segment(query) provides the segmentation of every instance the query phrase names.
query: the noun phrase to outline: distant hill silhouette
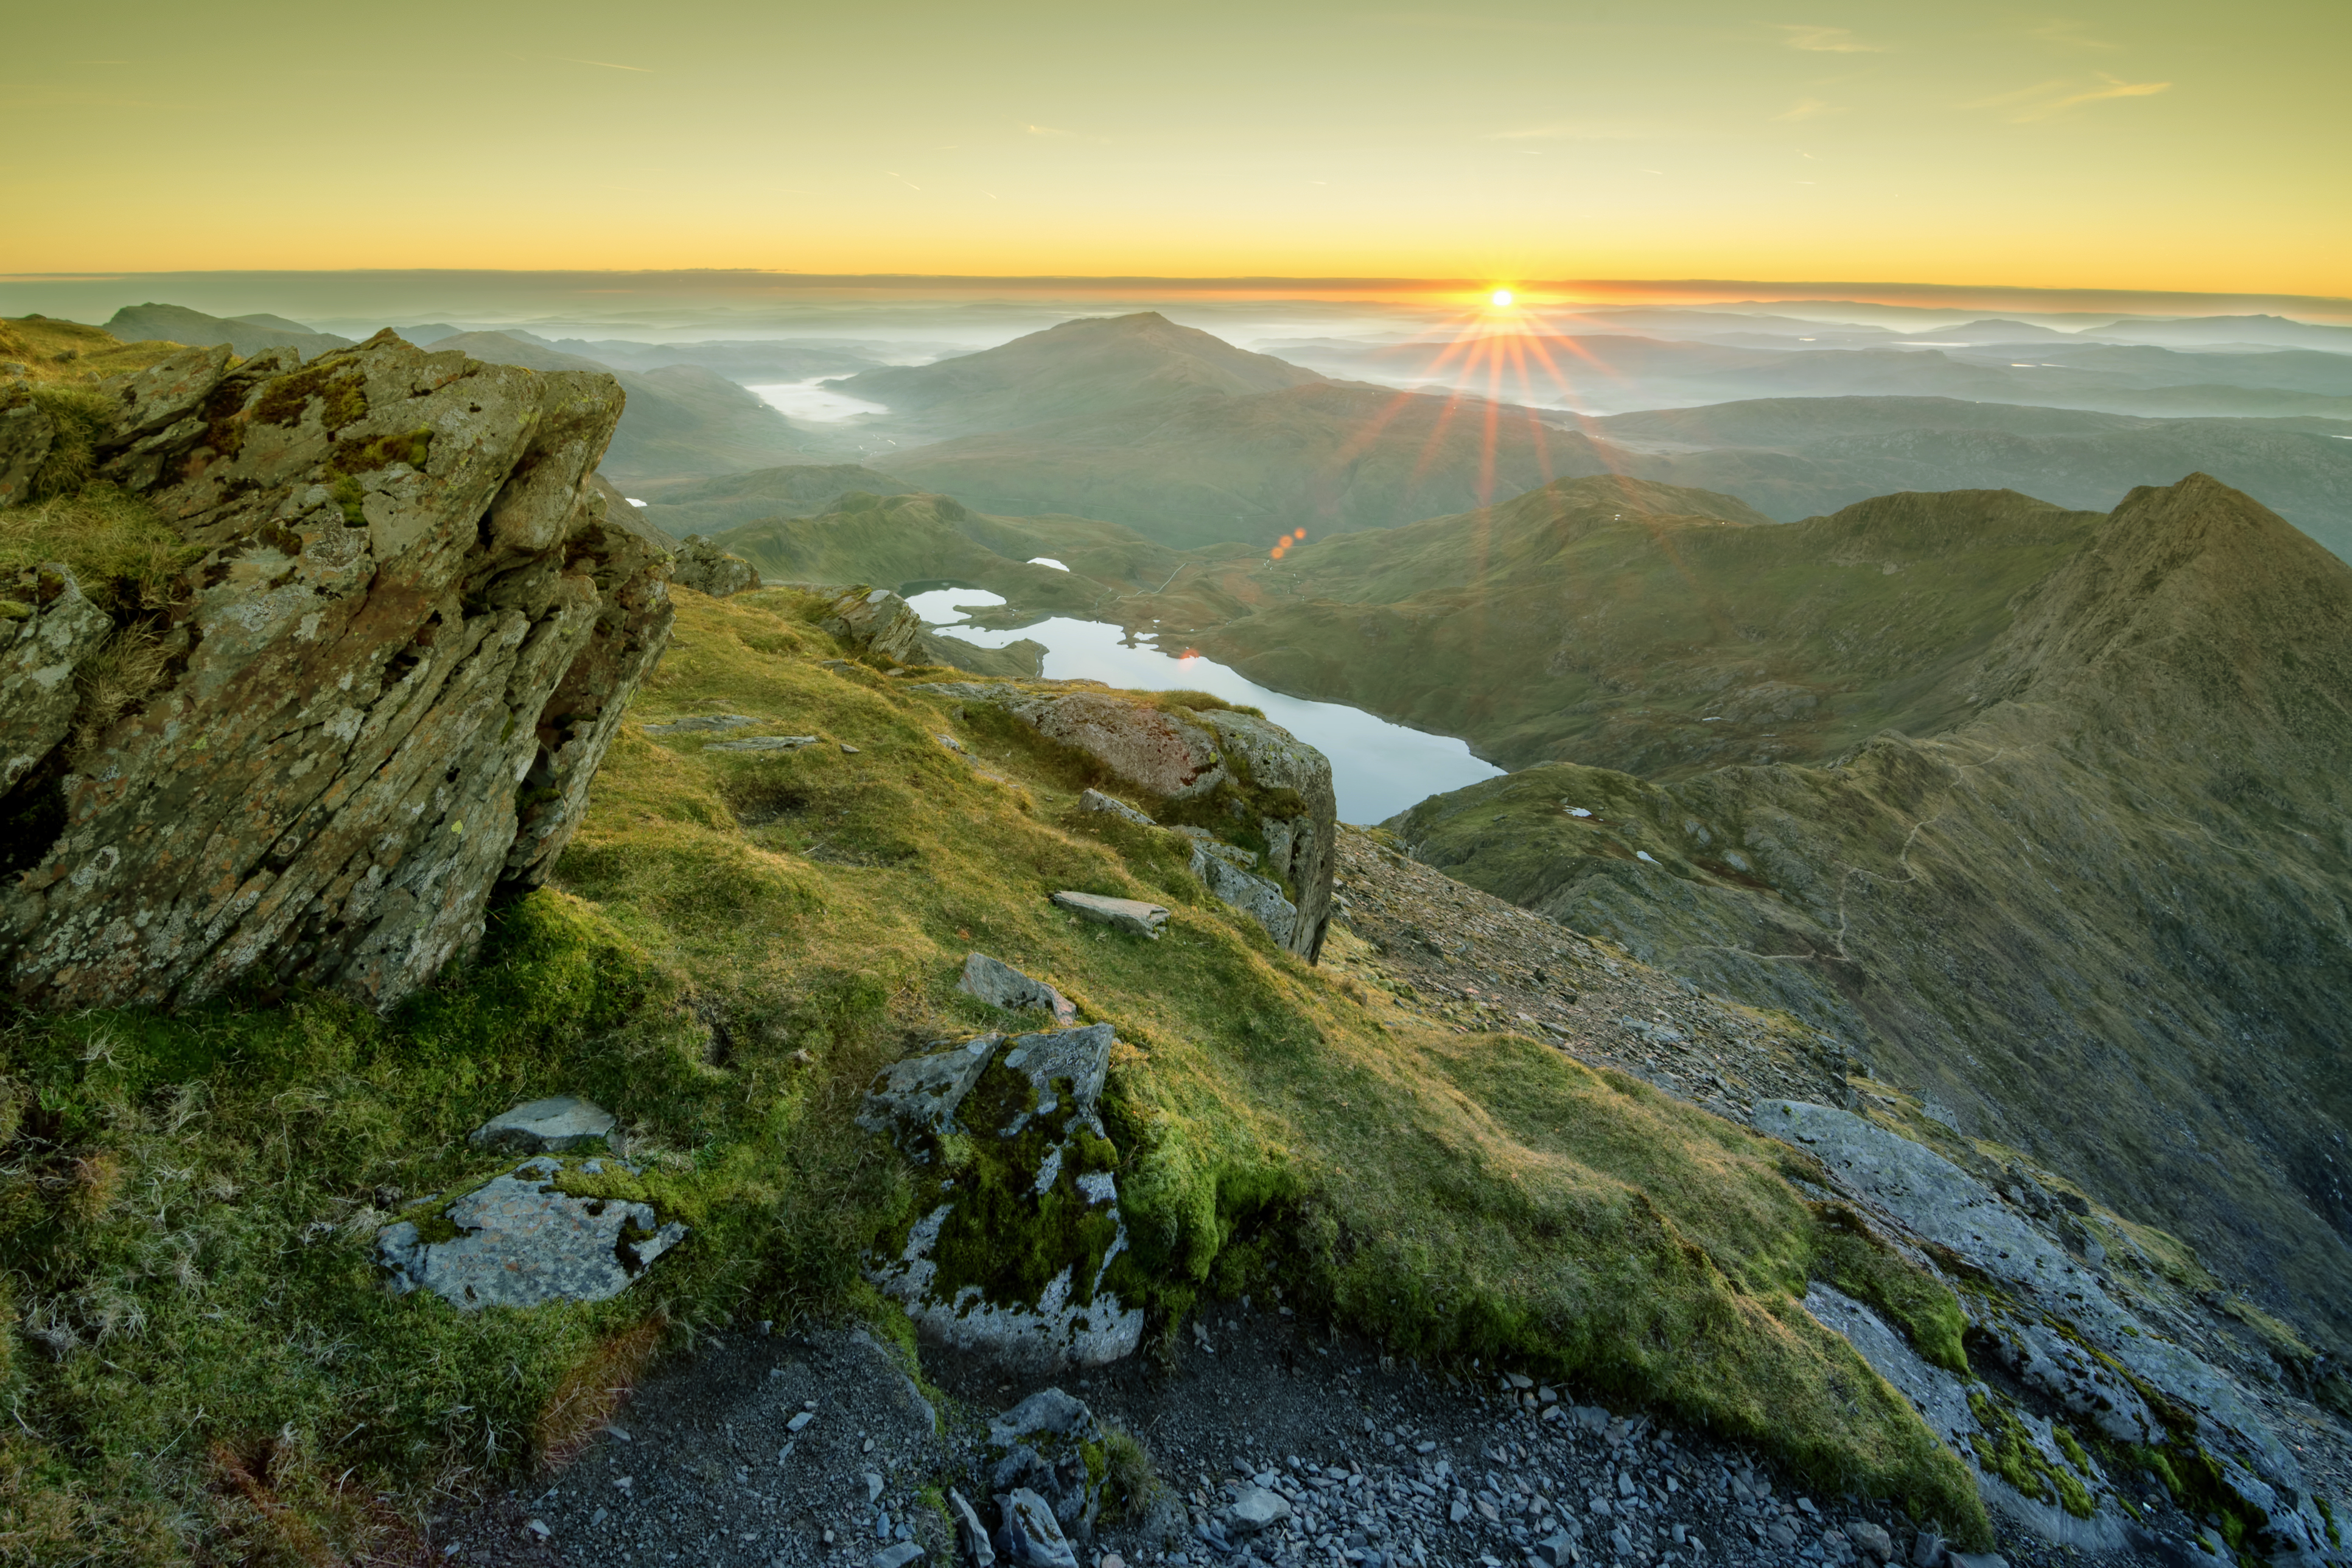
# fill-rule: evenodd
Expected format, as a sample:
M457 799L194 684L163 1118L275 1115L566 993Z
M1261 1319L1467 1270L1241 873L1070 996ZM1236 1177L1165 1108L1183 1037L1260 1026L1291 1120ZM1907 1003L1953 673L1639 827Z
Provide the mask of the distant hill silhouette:
M1033 426L1075 416L1106 416L1171 407L1203 394L1237 396L1322 382L1326 377L1277 359L1239 349L1209 333L1172 323L1155 311L1072 321L988 350L919 366L880 367L828 384L839 392L887 405L896 423L944 437Z

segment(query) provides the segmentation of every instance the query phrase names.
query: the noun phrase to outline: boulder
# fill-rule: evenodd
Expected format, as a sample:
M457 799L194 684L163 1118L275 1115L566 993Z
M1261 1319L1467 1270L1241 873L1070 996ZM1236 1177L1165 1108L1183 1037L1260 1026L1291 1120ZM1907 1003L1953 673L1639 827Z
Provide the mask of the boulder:
M541 1153L568 1152L605 1144L616 1120L612 1113L584 1100L562 1095L520 1104L486 1122L469 1136L469 1145L475 1149Z
M1121 777L1155 795L1177 801L1209 793L1228 778L1211 731L1152 706L1113 693L1079 692L1016 710L1043 735L1091 754Z
M724 552L705 535L686 535L673 559L671 581L677 585L690 588L714 597L724 597L758 586L761 578L755 567L746 560Z
M1050 1505L1035 1492L1018 1488L997 1500L1003 1520L997 1538L997 1550L1011 1563L1028 1568L1076 1568L1076 1554L1057 1523Z
M617 516L591 478L622 407L619 384L603 374L535 372L415 349L387 334L300 366L281 348L229 369L226 349L188 351L107 386L120 412L98 450L101 476L140 495L200 555L155 628L171 658L160 686L86 740L71 771L34 770L61 794L63 829L0 894L0 976L20 1000L49 1008L184 1003L210 995L256 967L391 1006L478 939L493 892L535 886L573 832L597 764L667 637L667 552L625 505ZM22 692L0 702L0 731L15 731Z
M959 1541L972 1568L993 1568L995 1553L988 1533L977 1511L958 1489L950 1488L947 1494L950 1514Z
M602 1301L620 1293L635 1277L688 1234L680 1222L662 1223L647 1204L571 1196L551 1180L565 1169L560 1161L543 1157L524 1163L439 1208L439 1218L457 1227L454 1238L427 1242L415 1223L403 1220L379 1232L377 1251L397 1295L426 1288L466 1312L488 1306L532 1307L552 1300ZM603 1167L593 1161L582 1167L593 1173Z
M1110 1362L1132 1352L1141 1339L1143 1312L1124 1303L1111 1282L1112 1267L1129 1246L1114 1173L1118 1152L1108 1140L1097 1109L1115 1034L1108 1024L1014 1037L990 1036L898 1064L877 1081L859 1125L894 1134L919 1165L911 1220L869 1258L868 1272L881 1290L901 1301L921 1338L989 1357L1024 1374Z
M1253 1484L1244 1484L1236 1488L1234 1500L1227 1511L1227 1527L1232 1533L1244 1538L1278 1526L1291 1518L1292 1510L1287 1500L1269 1489Z
M1035 1009L1049 1012L1056 1024L1066 1027L1076 1022L1076 1007L1053 986L1033 979L992 957L973 952L967 956L957 990L999 1007L1015 1011Z
M1169 915L1167 908L1145 901L1063 889L1052 895L1052 902L1086 919L1156 940Z
M1081 1538L1090 1533L1101 1503L1103 1429L1087 1404L1055 1387L1034 1394L990 1421L985 1464L990 1493L1001 1497L1024 1488L1045 1500L1064 1532Z
M839 596L829 607L821 627L845 644L879 658L898 663L915 662L921 628L919 615L902 597L886 588L859 588Z

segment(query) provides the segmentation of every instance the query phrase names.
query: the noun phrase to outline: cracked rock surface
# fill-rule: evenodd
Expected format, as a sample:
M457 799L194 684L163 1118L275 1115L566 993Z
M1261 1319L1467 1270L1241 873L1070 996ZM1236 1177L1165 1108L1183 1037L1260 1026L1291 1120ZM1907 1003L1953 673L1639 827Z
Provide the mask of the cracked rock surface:
M493 1306L528 1308L556 1300L595 1301L616 1296L643 1270L688 1235L688 1227L676 1221L663 1224L648 1204L566 1194L556 1181L568 1169L562 1161L544 1156L525 1163L437 1208L438 1215L456 1227L457 1235L447 1240L424 1241L417 1223L402 1220L378 1234L378 1257L392 1272L392 1288L397 1295L426 1288L465 1311ZM591 1159L578 1167L585 1174L601 1174L604 1163Z
M543 374L416 349L388 334L300 365L290 351L268 351L230 369L226 349L188 351L111 385L121 408L99 474L140 495L191 545L203 549L154 633L171 658L164 683L89 740L61 783L65 828L0 900L0 976L20 1000L47 1009L200 1000L257 966L390 1006L478 939L493 889L536 885L571 837L598 762L667 638L667 553L594 469L622 409L619 385L605 374ZM27 698L12 686L0 701L0 731L14 735Z

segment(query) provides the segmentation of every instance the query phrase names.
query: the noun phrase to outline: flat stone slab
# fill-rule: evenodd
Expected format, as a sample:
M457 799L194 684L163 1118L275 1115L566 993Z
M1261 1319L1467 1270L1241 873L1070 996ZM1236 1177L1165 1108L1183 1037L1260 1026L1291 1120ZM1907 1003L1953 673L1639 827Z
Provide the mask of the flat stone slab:
M767 736L717 742L706 747L706 751L747 752L796 750L819 743L819 737L812 735L800 736Z
M491 1119L469 1136L469 1146L478 1150L505 1150L538 1153L569 1152L605 1144L616 1120L612 1113L583 1099L561 1095L520 1104Z
M1034 1009L1048 1012L1058 1025L1066 1026L1075 1024L1076 1007L1054 987L1028 976L996 959L975 952L968 954L957 989L993 1005L1015 1011Z
M560 1162L541 1156L458 1197L441 1212L460 1232L450 1241L425 1242L415 1224L405 1220L386 1227L378 1235L378 1258L392 1271L392 1288L398 1295L426 1288L466 1312L490 1306L528 1308L560 1300L592 1301L615 1297L647 1266L686 1237L688 1228L675 1221L661 1226L651 1205L620 1200L576 1197L561 1192L552 1180L563 1168Z
M1052 902L1087 919L1156 940L1170 913L1166 908L1140 900L1063 890L1052 894Z
M754 725L770 721L740 714L694 716L658 724L649 724L642 727L647 735L661 735L720 731Z
M1106 814L1139 826L1157 826L1155 820L1145 813L1099 791L1089 788L1083 791L1079 798L1079 807L1083 812Z

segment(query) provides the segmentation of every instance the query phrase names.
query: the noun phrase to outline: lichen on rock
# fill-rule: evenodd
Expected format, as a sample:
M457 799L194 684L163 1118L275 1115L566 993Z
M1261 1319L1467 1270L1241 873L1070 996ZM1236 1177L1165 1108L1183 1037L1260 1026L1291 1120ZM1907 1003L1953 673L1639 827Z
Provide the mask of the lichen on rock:
M478 938L492 891L540 882L584 810L588 781L667 637L667 552L593 472L622 407L619 385L604 374L542 374L416 349L388 334L300 365L289 351L268 351L231 368L226 349L190 350L109 385L114 421L96 447L97 477L141 499L195 555L177 600L142 628L164 655L159 683L79 742L71 769L32 768L62 799L62 826L0 899L0 973L18 999L47 1007L196 1001L251 971L341 988L379 1007L399 1001ZM0 728L13 734L26 700L0 693Z
M881 1289L901 1301L922 1337L1034 1371L1107 1363L1131 1353L1141 1339L1142 1311L1121 1301L1111 1276L1128 1244L1114 1174L1118 1157L1097 1112L1114 1034L1110 1025L1017 1036L987 1036L898 1064L880 1078L859 1122L872 1131L895 1132L919 1164L911 1222L875 1254L869 1269Z
M397 1295L425 1288L468 1312L487 1306L533 1307L553 1300L601 1301L622 1292L635 1276L688 1235L688 1227L677 1221L663 1223L649 1204L566 1194L557 1181L566 1168L561 1161L544 1156L525 1163L446 1204L436 1205L425 1219L454 1228L454 1233L431 1240L415 1220L403 1220L379 1232L377 1252ZM591 1160L581 1168L590 1175L603 1173L603 1162Z

